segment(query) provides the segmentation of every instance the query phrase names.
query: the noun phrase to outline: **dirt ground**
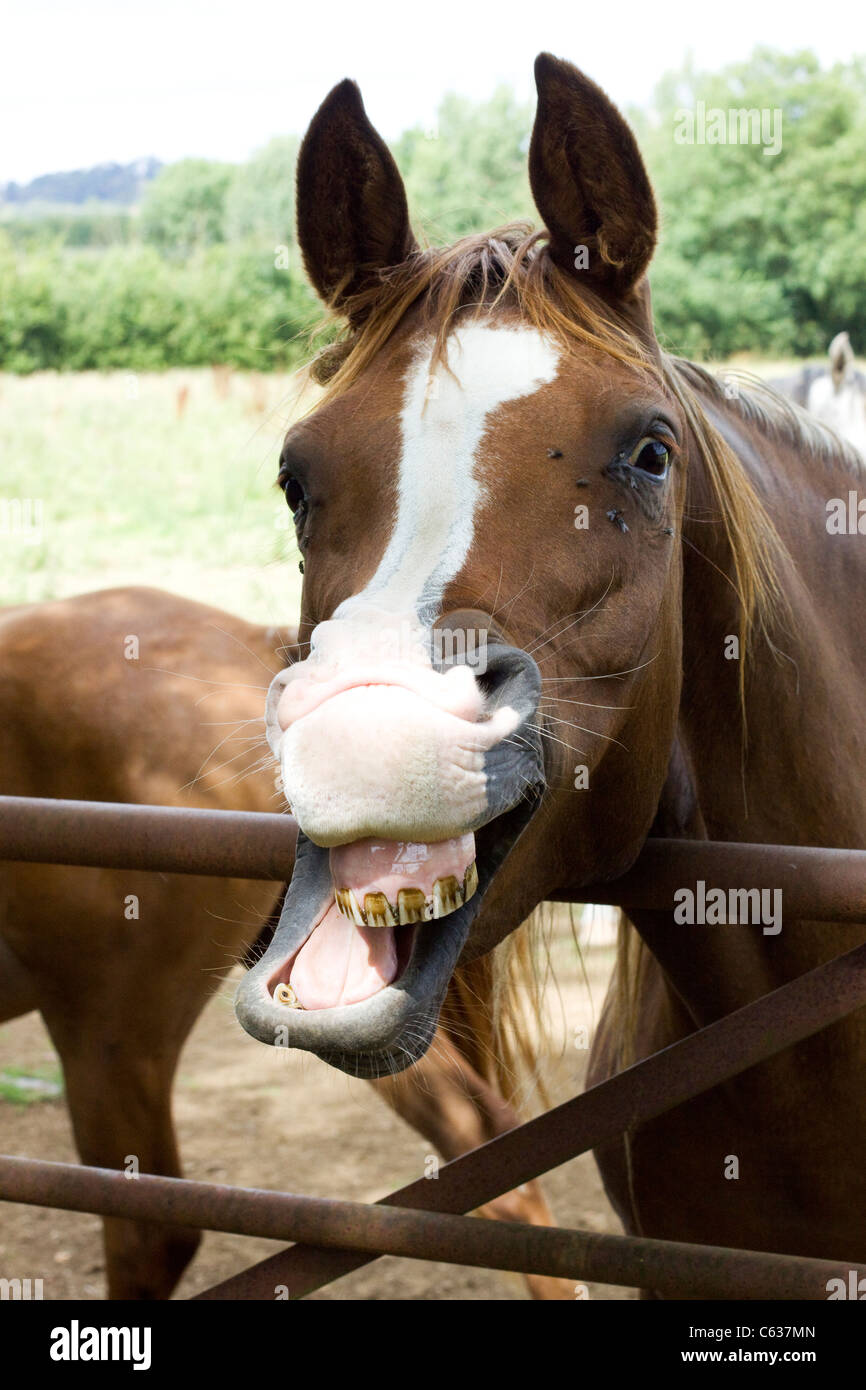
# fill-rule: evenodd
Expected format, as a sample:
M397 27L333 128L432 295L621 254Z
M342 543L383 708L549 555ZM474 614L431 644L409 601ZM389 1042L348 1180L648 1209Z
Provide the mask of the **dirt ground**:
M186 1176L200 1180L370 1201L422 1174L429 1145L392 1114L372 1090L309 1056L264 1048L241 1031L231 1011L231 979L201 1015L183 1055L175 1093L175 1111ZM43 1277L45 1299L101 1299L104 1295L104 1270L98 1217L0 1203L0 1276ZM521 1278L496 1272L385 1257L311 1296L323 1300L508 1300L528 1297ZM0 1146L4 1152L51 1160L76 1161L63 1099L48 1098L24 1104L0 1097ZM591 1030L600 1008L613 958L610 945L585 949L586 981L571 942L556 941L560 1002L553 1002L570 1040L581 1027ZM543 1183L560 1225L617 1233L621 1228L604 1194L593 1160L586 1154L550 1174ZM281 1248L282 1243L209 1232L174 1296L183 1300ZM58 1062L39 1016L34 1014L0 1027L0 1075L49 1076ZM581 1088L587 1053L570 1045L546 1059L545 1072L554 1100L564 1100ZM590 1298L634 1298L634 1291L590 1284Z

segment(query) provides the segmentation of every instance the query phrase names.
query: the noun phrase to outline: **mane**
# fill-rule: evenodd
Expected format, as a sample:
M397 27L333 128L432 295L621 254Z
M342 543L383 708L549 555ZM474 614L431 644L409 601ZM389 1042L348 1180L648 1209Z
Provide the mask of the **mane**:
M747 423L806 454L816 462L830 465L841 462L854 474L862 473L865 461L856 449L802 407L779 392L769 383L754 374L741 369L725 369L721 378L716 372L686 359L673 357L668 359L673 369L678 372L698 390L704 390L715 400L731 409ZM732 393L729 386L733 381L737 390Z
M336 341L325 347L311 363L312 378L326 387L325 400L343 393L361 374L412 308L419 310L434 339L434 361L447 360L447 342L458 321L468 314L480 317L501 306L513 308L526 321L566 348L577 340L658 377L658 369L646 348L625 330L611 323L600 300L594 299L556 266L547 244L547 234L519 221L485 234L470 235L446 247L419 248L403 262L374 276L369 286L342 302L341 317L345 321Z

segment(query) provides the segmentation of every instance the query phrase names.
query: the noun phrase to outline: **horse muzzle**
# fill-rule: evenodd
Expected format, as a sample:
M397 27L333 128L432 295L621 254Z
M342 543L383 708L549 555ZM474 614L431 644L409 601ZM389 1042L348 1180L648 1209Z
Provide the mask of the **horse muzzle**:
M537 809L545 784L542 747L535 723L541 684L537 665L527 653L507 643L484 615L471 615L476 622L483 618L488 639L482 678L483 718L459 732L471 755L471 791L468 795L465 768L454 770L453 743L442 743L441 711L428 707L424 758L411 765L439 773L434 792L418 804L418 783L410 776L389 782L386 729L360 723L353 733L364 754L351 768L368 776L357 780L354 797L341 804L339 767L330 766L333 782L327 796L294 797L291 804L300 826L295 869L270 949L239 986L235 1006L241 1026L264 1043L307 1049L352 1075L371 1076L402 1070L423 1055L433 1035L447 986L493 879ZM410 702L409 732L423 715L424 699L410 689L400 691ZM463 649L437 660L438 674L446 677L462 664ZM353 686L315 707L309 717L326 714L327 704L369 690ZM362 708L355 700L338 712L340 721ZM463 614L443 620L453 627ZM316 769L312 754L304 766Z

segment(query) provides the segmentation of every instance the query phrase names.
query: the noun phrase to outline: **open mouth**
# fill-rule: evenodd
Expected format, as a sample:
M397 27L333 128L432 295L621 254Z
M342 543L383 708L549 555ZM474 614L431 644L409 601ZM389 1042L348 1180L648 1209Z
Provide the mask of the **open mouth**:
M333 897L324 915L288 964L288 979L279 978L272 995L278 1003L302 1010L325 1009L358 1003L394 982L410 962L415 924L438 921L461 908L477 891L478 882L473 834L434 844L408 843L369 839L329 850Z
M433 1035L447 987L493 879L537 810L545 783L541 743L534 721L541 681L536 665L526 653L504 645L491 650L488 665L489 706L514 709L518 720L513 735L486 754L486 811L461 834L434 843L369 837L330 847L315 844L300 830L293 874L273 940L264 956L240 983L235 1002L236 1015L246 1031L267 1044L307 1049L350 1075L373 1077L402 1070L424 1055Z

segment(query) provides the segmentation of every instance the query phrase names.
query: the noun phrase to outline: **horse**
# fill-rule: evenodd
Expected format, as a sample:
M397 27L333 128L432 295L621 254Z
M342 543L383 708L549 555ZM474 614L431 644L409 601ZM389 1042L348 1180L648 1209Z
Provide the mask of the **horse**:
M855 357L848 332L839 332L828 346L829 367L806 365L798 373L772 380L770 384L777 390L789 396L854 446L866 457L866 375L857 369Z
M806 404L808 409L818 418L855 446L866 459L866 375L856 369L855 358L848 333L843 331L835 336L829 346L830 371L811 383Z
M311 364L325 394L286 434L277 471L302 553L301 660L275 676L266 702L268 736L299 831L295 870L270 947L237 988L239 1023L262 1043L306 1049L353 1076L397 1075L426 1053L454 967L483 959L547 899L581 902L587 884L614 879L630 867L649 836L862 848L866 799L862 705L866 649L857 638L866 567L862 538L829 533L826 500L864 484L864 461L837 437L765 386L731 390L704 367L661 351L654 328L647 274L658 232L653 191L633 131L603 91L569 62L541 53L535 66L538 101L527 163L542 230L516 224L440 247L417 244L398 167L349 79L332 89L310 124L297 161L297 235L307 273L336 327ZM859 1104L866 1020L862 1011L606 1146L595 1157L625 1229L660 1238L831 1257L863 1258L866 1116ZM726 925L683 922L678 897L666 912L634 912L591 1051L590 1084L694 1031L863 940L864 927L787 919L768 933L746 913Z
M259 626L157 589L128 587L0 612L0 787L4 794L269 812L280 807L262 721L262 696L272 676L300 656L296 629ZM142 1172L182 1175L171 1105L173 1081L182 1046L206 1003L238 962L255 960L270 939L281 894L277 884L200 876L0 862L0 1023L39 1009L61 1060L75 1141L82 1163L122 1169L134 1154ZM490 964L482 961L455 976L434 1048L408 1074L374 1083L383 1098L448 1160L517 1125L513 1066L496 1065L491 1037ZM109 1299L167 1299L198 1248L199 1232L113 1218L102 1222ZM540 1187L535 1182L482 1208L484 1216L551 1225L553 1219ZM563 1298L573 1293L566 1281L530 1276L526 1283L533 1298ZM56 668L63 654L63 679L47 682L44 672Z

